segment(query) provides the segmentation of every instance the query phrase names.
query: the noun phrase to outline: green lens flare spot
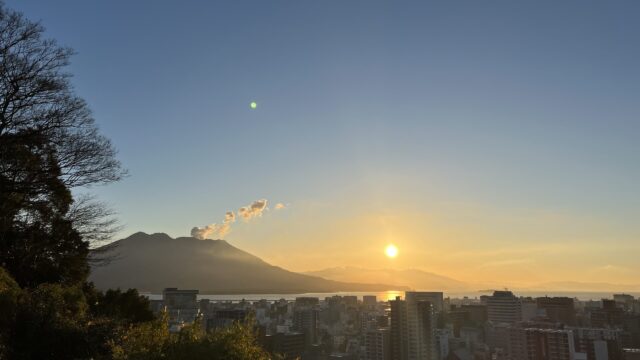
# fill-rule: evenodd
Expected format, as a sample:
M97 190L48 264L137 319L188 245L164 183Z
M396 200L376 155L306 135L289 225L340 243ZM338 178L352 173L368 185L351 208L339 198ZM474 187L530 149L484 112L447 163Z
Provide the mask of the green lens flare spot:
M250 108L252 109L256 109L257 107L257 103L255 102L251 102L250 104Z

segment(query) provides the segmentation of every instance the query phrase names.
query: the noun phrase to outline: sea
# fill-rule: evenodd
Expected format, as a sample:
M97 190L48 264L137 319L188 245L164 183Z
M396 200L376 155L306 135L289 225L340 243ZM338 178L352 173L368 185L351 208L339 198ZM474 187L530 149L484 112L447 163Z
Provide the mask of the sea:
M282 299L287 300L294 300L298 297L316 297L320 299L337 295L340 296L356 296L360 299L365 295L375 295L379 301L386 301L396 299L396 297L404 298L404 291L386 291L382 292L343 292L279 294L199 294L197 299L208 299L212 301L227 301L236 302L244 300L249 301L256 301L260 300L275 301ZM583 301L607 299L612 299L614 293L618 294L623 292L586 292L566 291L521 291L513 290L514 294L518 296L529 297L570 297ZM448 297L454 299L464 299L462 298L477 299L483 295L491 295L493 290L486 291L466 292L444 292L444 298ZM140 293L152 300L162 300L162 294L144 293ZM640 292L624 292L635 297L640 297Z

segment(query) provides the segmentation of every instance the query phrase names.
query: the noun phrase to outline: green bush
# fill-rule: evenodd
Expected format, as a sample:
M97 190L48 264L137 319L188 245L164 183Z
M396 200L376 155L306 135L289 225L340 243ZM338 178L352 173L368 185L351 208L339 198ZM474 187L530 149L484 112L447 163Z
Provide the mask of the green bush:
M271 359L270 355L259 346L251 324L236 323L230 327L209 333L205 332L198 321L192 325L184 327L179 333L170 333L166 317L166 315L155 321L131 326L127 331L123 332L117 340L111 343L113 356L116 360L138 360L163 359L178 360L187 359L194 360L217 359L237 360L248 359Z

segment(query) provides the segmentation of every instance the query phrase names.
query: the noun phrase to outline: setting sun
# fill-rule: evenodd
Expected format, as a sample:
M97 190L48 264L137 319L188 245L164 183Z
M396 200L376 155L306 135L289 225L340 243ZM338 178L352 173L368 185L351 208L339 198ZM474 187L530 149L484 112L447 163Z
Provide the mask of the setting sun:
M396 246L392 244L390 244L385 248L385 252L386 256L390 258L394 258L397 256L398 252L398 250Z

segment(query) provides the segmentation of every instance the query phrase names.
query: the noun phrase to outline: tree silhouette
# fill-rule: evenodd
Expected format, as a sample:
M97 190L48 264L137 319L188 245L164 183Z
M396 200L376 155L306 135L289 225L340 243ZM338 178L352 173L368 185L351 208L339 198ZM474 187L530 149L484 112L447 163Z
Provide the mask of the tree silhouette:
M25 19L20 13L6 9L0 2L0 265L7 269L20 286L34 287L41 283L55 283L70 284L84 281L88 273L89 241L104 239L113 230L108 211L98 203L86 200L74 203L71 193L72 188L108 183L120 179L124 174L109 140L99 133L86 103L74 93L69 81L70 74L64 71L72 54L70 49L58 46L55 41L42 38L43 26Z
M150 311L148 299L139 295L136 290L98 292L88 280L91 242L105 240L114 230L114 222L108 209L89 197L73 198L71 189L116 181L125 174L115 156L115 151L108 139L100 135L86 103L73 93L66 70L72 51L42 37L43 29L39 24L28 21L19 13L6 9L0 0L0 359L154 359L159 355L168 359L269 359L268 355L258 346L251 328L238 325L223 331L207 335L197 323L178 335L169 333L166 319L157 320Z

